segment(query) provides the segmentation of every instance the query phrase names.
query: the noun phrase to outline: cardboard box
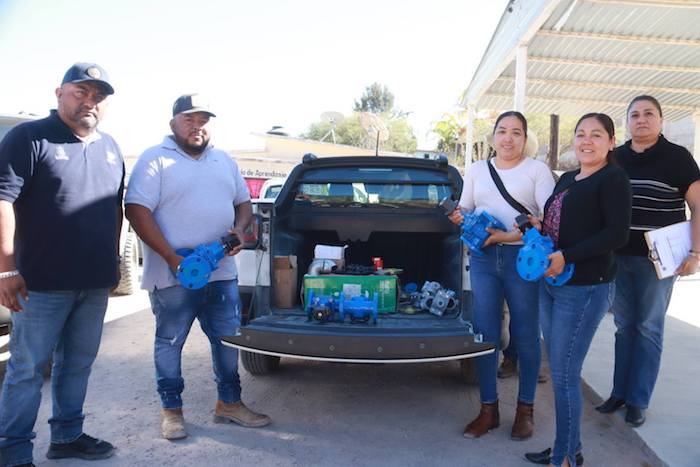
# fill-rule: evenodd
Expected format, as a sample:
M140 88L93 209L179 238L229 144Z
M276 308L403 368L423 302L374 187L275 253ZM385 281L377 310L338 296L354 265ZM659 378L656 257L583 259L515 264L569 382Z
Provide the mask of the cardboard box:
M274 285L275 305L280 308L293 308L297 303L298 288L297 287L297 256L289 255L291 256L276 256L273 258L274 276Z
M372 275L366 276L344 275L328 275L316 276L304 275L304 287L305 303L308 303L309 292L313 290L315 295L333 295L337 294L338 298L342 292L347 299L356 296L362 295L371 298L376 291L379 295L378 313L392 313L396 311L397 303L397 280L396 276L388 276Z

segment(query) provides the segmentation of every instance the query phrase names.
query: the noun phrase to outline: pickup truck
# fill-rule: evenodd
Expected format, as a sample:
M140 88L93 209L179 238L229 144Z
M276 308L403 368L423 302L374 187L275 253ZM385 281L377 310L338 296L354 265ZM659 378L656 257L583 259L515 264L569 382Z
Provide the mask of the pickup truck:
M472 357L494 352L495 346L474 333L471 323L471 294L466 266L468 261L465 249L460 239L460 229L449 221L438 203L445 197L459 198L463 178L445 159L422 159L410 157L333 157L321 158L308 154L290 174L275 199L257 200L254 209L258 218L258 243L255 251L243 251L238 259L240 289L246 308L238 335L222 337L223 344L239 348L243 366L252 374L267 374L278 368L281 357L336 362L377 363L427 362L459 360L463 378L471 383L476 379ZM418 291L426 281L439 282L444 288L455 291L458 304L455 310L440 316L423 311L406 313L398 309L380 314L376 323L333 319L323 322L310 318L304 303L309 293L303 290L304 276L312 262L316 245L344 246L344 267L351 265L371 266L370 257L382 257L384 268L398 275L399 300L402 284L416 283ZM276 301L281 284L274 266L275 257L296 257L294 303L283 308Z

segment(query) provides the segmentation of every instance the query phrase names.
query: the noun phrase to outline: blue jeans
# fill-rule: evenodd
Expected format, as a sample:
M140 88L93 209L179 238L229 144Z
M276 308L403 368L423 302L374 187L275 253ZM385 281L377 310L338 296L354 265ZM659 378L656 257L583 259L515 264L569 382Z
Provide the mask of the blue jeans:
M520 245L493 245L483 249L483 256L470 255L470 275L474 299L473 323L476 332L483 334L484 340L496 344L496 352L477 358L477 369L480 386L481 403L494 403L498 400L497 385L497 375L503 303L505 298L509 306L511 321L510 329L514 339L519 361L519 384L518 401L530 404L534 402L541 357L540 344L540 332L538 314L538 283L521 280L516 270L516 260Z
M184 380L181 375L181 356L183 347L195 318L199 320L200 326L210 341L212 354L213 366L219 399L226 403L238 402L241 398L241 389L238 371L238 349L224 346L219 338L236 334L240 325L241 305L236 280L211 282L201 289L192 290L177 286L154 290L149 295L156 321L156 332L154 350L157 388L163 408L182 408L182 393L184 389Z
M560 466L566 456L571 466L575 466L575 453L581 449L580 432L582 404L581 377L582 365L596 331L603 317L612 304L615 288L613 283L590 285L552 286L541 280L539 301L540 309L540 320L549 359L555 402L556 433L551 462L556 466Z
M645 257L617 255L618 272L616 280L616 295L613 307L615 323L617 328L615 336L615 360L614 381L612 396L625 401L629 405L641 408L647 408L658 376L662 351L665 316L671 297L675 276L660 280L657 277L652 263Z
M82 412L91 366L98 352L108 298L108 289L65 291L29 291L29 301L20 300L24 311L12 313L12 326L10 345L11 358L8 362L0 402L0 464L7 466L32 462L33 440L36 435L33 431L40 403L44 369L53 353L53 367L51 376L53 412L49 422L51 429L51 443L66 443L76 440L82 433L84 416Z

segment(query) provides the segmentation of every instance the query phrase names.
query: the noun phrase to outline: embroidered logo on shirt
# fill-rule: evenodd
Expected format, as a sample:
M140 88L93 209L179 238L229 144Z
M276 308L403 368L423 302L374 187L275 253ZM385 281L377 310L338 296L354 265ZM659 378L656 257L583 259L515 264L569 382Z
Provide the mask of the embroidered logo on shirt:
M112 165L116 165L117 161L117 157L116 156L113 152L109 151L107 151L106 154L106 160L108 164Z
M65 151L62 146L58 146L56 149L54 157L57 160L69 160L69 159Z

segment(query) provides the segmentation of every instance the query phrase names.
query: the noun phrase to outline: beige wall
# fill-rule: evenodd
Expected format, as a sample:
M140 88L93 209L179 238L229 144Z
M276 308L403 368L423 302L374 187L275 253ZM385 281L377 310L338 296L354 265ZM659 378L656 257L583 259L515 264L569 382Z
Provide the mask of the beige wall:
M369 156L374 155L374 150L338 144L329 143L290 137L264 134L257 134L264 140L265 150L239 150L235 149L230 152L238 163L244 177L261 178L286 177L296 165L300 163L304 154L312 153L319 157L338 156ZM389 152L380 150L379 155L403 155L398 153Z
M264 142L265 149L250 150L236 149L229 151L237 162L243 176L249 178L285 178L296 165L300 163L304 154L313 153L319 157L338 156L351 156L374 155L373 150L344 145L314 141L297 138L264 134L257 134ZM130 174L138 156L126 156L125 160L128 174ZM379 151L379 155L402 155L402 154L385 151Z

